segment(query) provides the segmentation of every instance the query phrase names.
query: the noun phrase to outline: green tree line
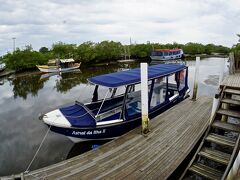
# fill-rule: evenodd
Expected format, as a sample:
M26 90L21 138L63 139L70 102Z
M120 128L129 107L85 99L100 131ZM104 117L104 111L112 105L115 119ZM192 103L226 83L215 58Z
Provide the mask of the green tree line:
M119 42L109 41L104 41L96 43L88 41L78 45L74 44L70 44L59 42L53 44L51 48L43 47L40 48L39 51L35 51L29 45L22 49L17 49L15 52L11 53L10 52L0 58L0 60L4 61L9 69L20 70L35 68L35 65L42 64L46 64L49 59L54 59L58 58L62 59L67 58L72 58L76 60L76 62L82 62L83 65L88 64L93 64L103 62L115 61L121 59L123 59L127 56L136 59L145 59L149 57L153 49L168 49L179 48L183 49L184 53L191 55L202 54L206 54L210 55L214 53L227 54L229 53L231 49L227 47L220 45L209 44L205 45L198 43L194 43L190 42L186 44L179 44L175 42L166 44L154 43L138 44L124 45Z

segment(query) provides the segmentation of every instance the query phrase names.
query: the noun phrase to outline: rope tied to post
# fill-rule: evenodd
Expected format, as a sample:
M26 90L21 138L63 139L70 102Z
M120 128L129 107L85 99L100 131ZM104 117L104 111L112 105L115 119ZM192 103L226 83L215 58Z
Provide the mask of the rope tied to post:
M39 146L32 159L27 167L27 168L24 172L25 174L29 173L29 170L32 164L37 156L37 155L39 152L43 144L46 139L49 132L51 128L51 125L50 125L47 130ZM55 121L58 117L53 120Z

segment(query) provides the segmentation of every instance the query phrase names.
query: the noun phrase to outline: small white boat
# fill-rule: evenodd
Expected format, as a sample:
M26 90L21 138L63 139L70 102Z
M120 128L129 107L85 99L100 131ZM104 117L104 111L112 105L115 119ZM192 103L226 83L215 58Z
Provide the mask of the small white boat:
M0 63L0 72L5 70L6 68L6 67L5 63Z
M50 65L36 65L38 69L42 72L47 73L60 72L69 71L71 70L80 68L81 63L74 63L74 60L72 59L62 59L58 60L50 60L48 64Z

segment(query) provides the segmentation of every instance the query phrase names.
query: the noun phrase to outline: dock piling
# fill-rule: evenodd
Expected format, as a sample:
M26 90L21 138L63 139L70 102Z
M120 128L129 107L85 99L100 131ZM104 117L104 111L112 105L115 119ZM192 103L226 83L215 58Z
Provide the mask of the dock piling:
M142 118L142 134L145 135L149 132L149 128L148 125L149 121L148 114L148 64L146 63L141 63L141 102Z
M195 72L194 82L193 93L192 100L196 100L197 95L198 83L199 68L200 62L200 57L196 57Z

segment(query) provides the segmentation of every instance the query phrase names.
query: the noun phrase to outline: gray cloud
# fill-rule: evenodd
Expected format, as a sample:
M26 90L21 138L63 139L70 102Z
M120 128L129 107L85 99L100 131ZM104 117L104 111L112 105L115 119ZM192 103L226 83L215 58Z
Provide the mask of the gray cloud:
M138 43L146 43L147 41L165 43L177 42L182 43L193 42L223 44L221 45L231 46L238 41L236 34L240 32L239 20L240 18L240 0L198 0L194 1L188 0L151 0L147 1L143 0L114 0L110 1L106 0L42 0L41 2L34 0L10 0L6 1L0 0L0 55L4 54L8 51L12 51L12 37L16 37L16 45L21 48L27 44L32 44L34 49L38 49L42 46L50 47L55 42L60 41L78 44L88 40L97 42L104 40L112 40L119 41L123 43L129 43L129 38Z

